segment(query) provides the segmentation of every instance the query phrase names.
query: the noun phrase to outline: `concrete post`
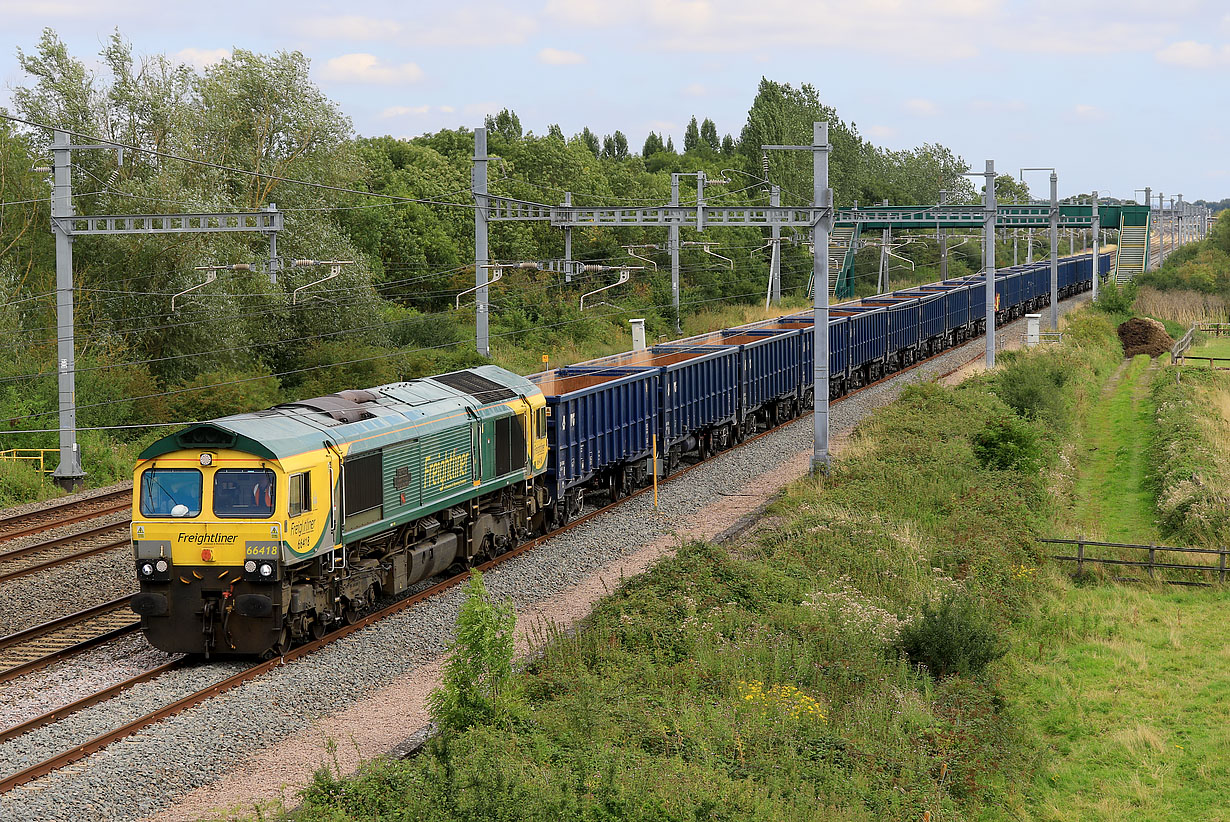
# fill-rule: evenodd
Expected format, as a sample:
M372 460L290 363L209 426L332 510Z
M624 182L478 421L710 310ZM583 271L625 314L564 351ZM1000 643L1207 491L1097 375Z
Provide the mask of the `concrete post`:
M1050 177L1050 289L1051 296L1050 315L1051 330L1058 330L1058 254L1059 210L1057 191L1057 173L1052 171Z
M891 240L891 229L885 228L882 232L882 243L880 252L878 286L877 289L878 293L883 294L889 292L888 275L888 263L889 259L888 252L888 247ZM888 206L888 199L882 201L882 206Z
M1098 192L1093 190L1091 203L1092 209L1092 225L1091 232L1093 265L1092 298L1095 302L1098 298L1100 285L1100 263L1099 250L1100 220L1098 205Z
M940 277L941 281L948 279L948 257L947 234L946 229L941 228L937 230L940 253ZM940 190L939 195L939 204L942 205L946 204L948 191L944 190Z
M269 267L269 276L271 284L276 284L277 280L277 275L280 269L280 261L277 250L277 232L272 230L269 234L269 252L270 256ZM271 212L276 212L277 208L276 203L270 202L267 206L267 210Z
M80 460L80 452L76 436L74 302L72 267L72 240L66 220L73 215L71 184L71 155L69 135L65 131L55 130L53 145L53 194L51 202L52 226L55 238L56 268L57 369L59 422L59 462L52 474L53 482L66 491L78 490L83 484L84 474Z
M669 240L671 263L672 285L672 301L675 324L675 331L677 335L682 334L680 310L680 229L678 221L673 213L670 227ZM677 208L680 204L679 185L679 174L672 174L671 193L671 205Z
M828 184L829 134L827 122L815 122L813 126L813 159L814 171L813 202L816 209L824 212L819 217L813 230L814 253L813 257L814 307L813 383L814 387L814 446L811 468L813 472L827 472L830 466L829 437L829 236L833 221L833 196Z
M572 242L572 227L565 227L564 232L564 258L565 282L568 283L572 281L572 261L573 257ZM564 192L564 200L563 205L566 207L571 207L572 203L571 191Z
M476 347L480 356L490 357L489 332L488 278L486 266L490 263L488 243L487 132L485 128L476 128L474 132L474 157L472 175L472 190L475 200L475 274L476 296Z
M997 207L995 187L996 179L993 160L987 160L985 167L986 182L985 187L984 259L985 277L985 314L986 346L985 363L987 371L993 369L995 365L996 331L995 322L996 298L996 277L995 238Z

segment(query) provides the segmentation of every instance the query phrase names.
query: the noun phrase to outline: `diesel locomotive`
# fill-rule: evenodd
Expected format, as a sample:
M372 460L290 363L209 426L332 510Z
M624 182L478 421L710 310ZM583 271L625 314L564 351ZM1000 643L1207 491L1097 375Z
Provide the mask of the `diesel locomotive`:
M525 379L495 366L484 366L425 379L335 394L193 425L153 443L141 454L135 468L132 537L140 590L131 603L151 644L166 651L199 654L269 655L326 632L334 622L351 622L379 596L400 593L418 581L457 566L485 561L544 527L545 490L534 482L547 461L546 412L543 393Z

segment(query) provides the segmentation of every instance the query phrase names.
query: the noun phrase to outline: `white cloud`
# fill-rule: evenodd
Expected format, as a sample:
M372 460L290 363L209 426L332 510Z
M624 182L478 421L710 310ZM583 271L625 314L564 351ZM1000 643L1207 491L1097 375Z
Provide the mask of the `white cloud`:
M619 3L613 3L606 0L549 0L542 13L549 19L581 26L594 27L606 26L618 22L625 11Z
M170 55L172 60L191 66L199 70L230 58L232 53L230 49L221 48L217 49L201 49L189 47Z
M685 95L698 97L705 96L708 92L707 88L702 83L691 83L683 88L682 91Z
M586 58L582 55L576 52L561 50L549 47L539 50L537 57L540 62L550 65L574 65L586 62Z
M1156 59L1162 63L1188 68L1210 68L1230 63L1230 46L1225 45L1218 47L1209 44L1188 40L1171 43L1155 53Z
M430 110L430 106L425 105L419 106L395 106L384 109L379 116L383 119L413 115L418 116L427 114Z
M1106 112L1102 109L1092 104L1076 104L1072 110L1072 114L1079 120L1091 122L1095 122L1105 120L1107 116Z
M402 24L394 20L354 15L306 18L295 23L294 27L299 33L311 38L331 40L378 41L391 40L400 35L403 30Z
M939 112L937 105L931 100L920 98L916 98L905 101L904 107L908 113L918 116L929 117L937 115Z
M462 107L462 113L467 116L493 115L505 107L497 102L480 102L468 104Z
M417 82L423 75L421 68L414 63L388 64L373 55L364 53L356 53L333 58L327 61L321 75L324 80L332 82L385 85L394 85Z
M867 136L877 139L886 139L894 137L897 133L897 129L889 126L881 125L872 125L866 129Z
M454 113L456 109L452 106L447 105L443 105L438 107L438 112L449 114Z
M985 113L988 112L997 113L1020 112L1026 110L1027 106L1023 100L1017 99L997 100L977 99L970 102L970 107L973 111Z
M420 9L417 4L408 4L404 15L398 19L352 15L311 17L297 23L293 26L299 34L316 40L337 41L390 42L406 46L448 47L510 45L524 43L537 29L537 22L532 16L508 9L499 3L469 3L462 8L451 8L462 4L454 3L444 11L432 13L430 9Z

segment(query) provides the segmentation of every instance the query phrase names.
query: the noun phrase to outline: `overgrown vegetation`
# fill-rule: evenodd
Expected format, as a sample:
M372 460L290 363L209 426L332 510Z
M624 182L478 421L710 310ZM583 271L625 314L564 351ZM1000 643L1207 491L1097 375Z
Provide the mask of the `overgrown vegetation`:
M629 580L601 604L577 633L540 636L541 655L521 677L528 721L443 734L422 758L408 763L377 762L321 799L312 790L292 817L299 820L367 818L671 819L868 819L976 819L1018 799L1018 785L1037 754L1002 685L1001 641L1031 610L1045 582L1033 537L1051 518L1053 501L1039 467L984 468L974 450L986 419L1009 419L1051 444L1120 358L1112 325L1091 311L1070 324L1066 345L1017 356L1017 369L1063 369L1063 378L1051 378L1064 424L1017 413L999 397L1000 377L975 379L954 390L926 383L906 389L900 400L863 423L829 479L799 481L770 512L769 527L733 546L690 543L646 574ZM1056 450L1047 446L1041 460L1050 465Z
M1156 433L1148 456L1154 467L1152 480L1159 520L1164 533L1183 544L1218 547L1230 544L1230 419L1230 382L1225 374L1198 367L1170 368L1158 376L1152 387L1152 401L1156 411Z

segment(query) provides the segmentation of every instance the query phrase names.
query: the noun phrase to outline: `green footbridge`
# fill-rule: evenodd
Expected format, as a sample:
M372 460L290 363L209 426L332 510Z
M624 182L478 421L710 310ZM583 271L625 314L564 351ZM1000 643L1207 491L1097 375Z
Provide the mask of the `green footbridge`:
M837 209L829 244L829 279L831 300L848 299L854 294L854 256L862 230L943 229L984 228L986 212L982 205L936 205L932 206L881 206ZM1147 270L1151 222L1149 205L1127 204L1098 206L1099 228L1120 230L1113 275L1117 282L1124 282ZM1017 205L1002 204L997 207L996 228L1048 229L1050 225L1050 204ZM1086 229L1093 227L1093 208L1091 204L1059 205L1059 229ZM808 295L813 296L814 284L809 282Z

